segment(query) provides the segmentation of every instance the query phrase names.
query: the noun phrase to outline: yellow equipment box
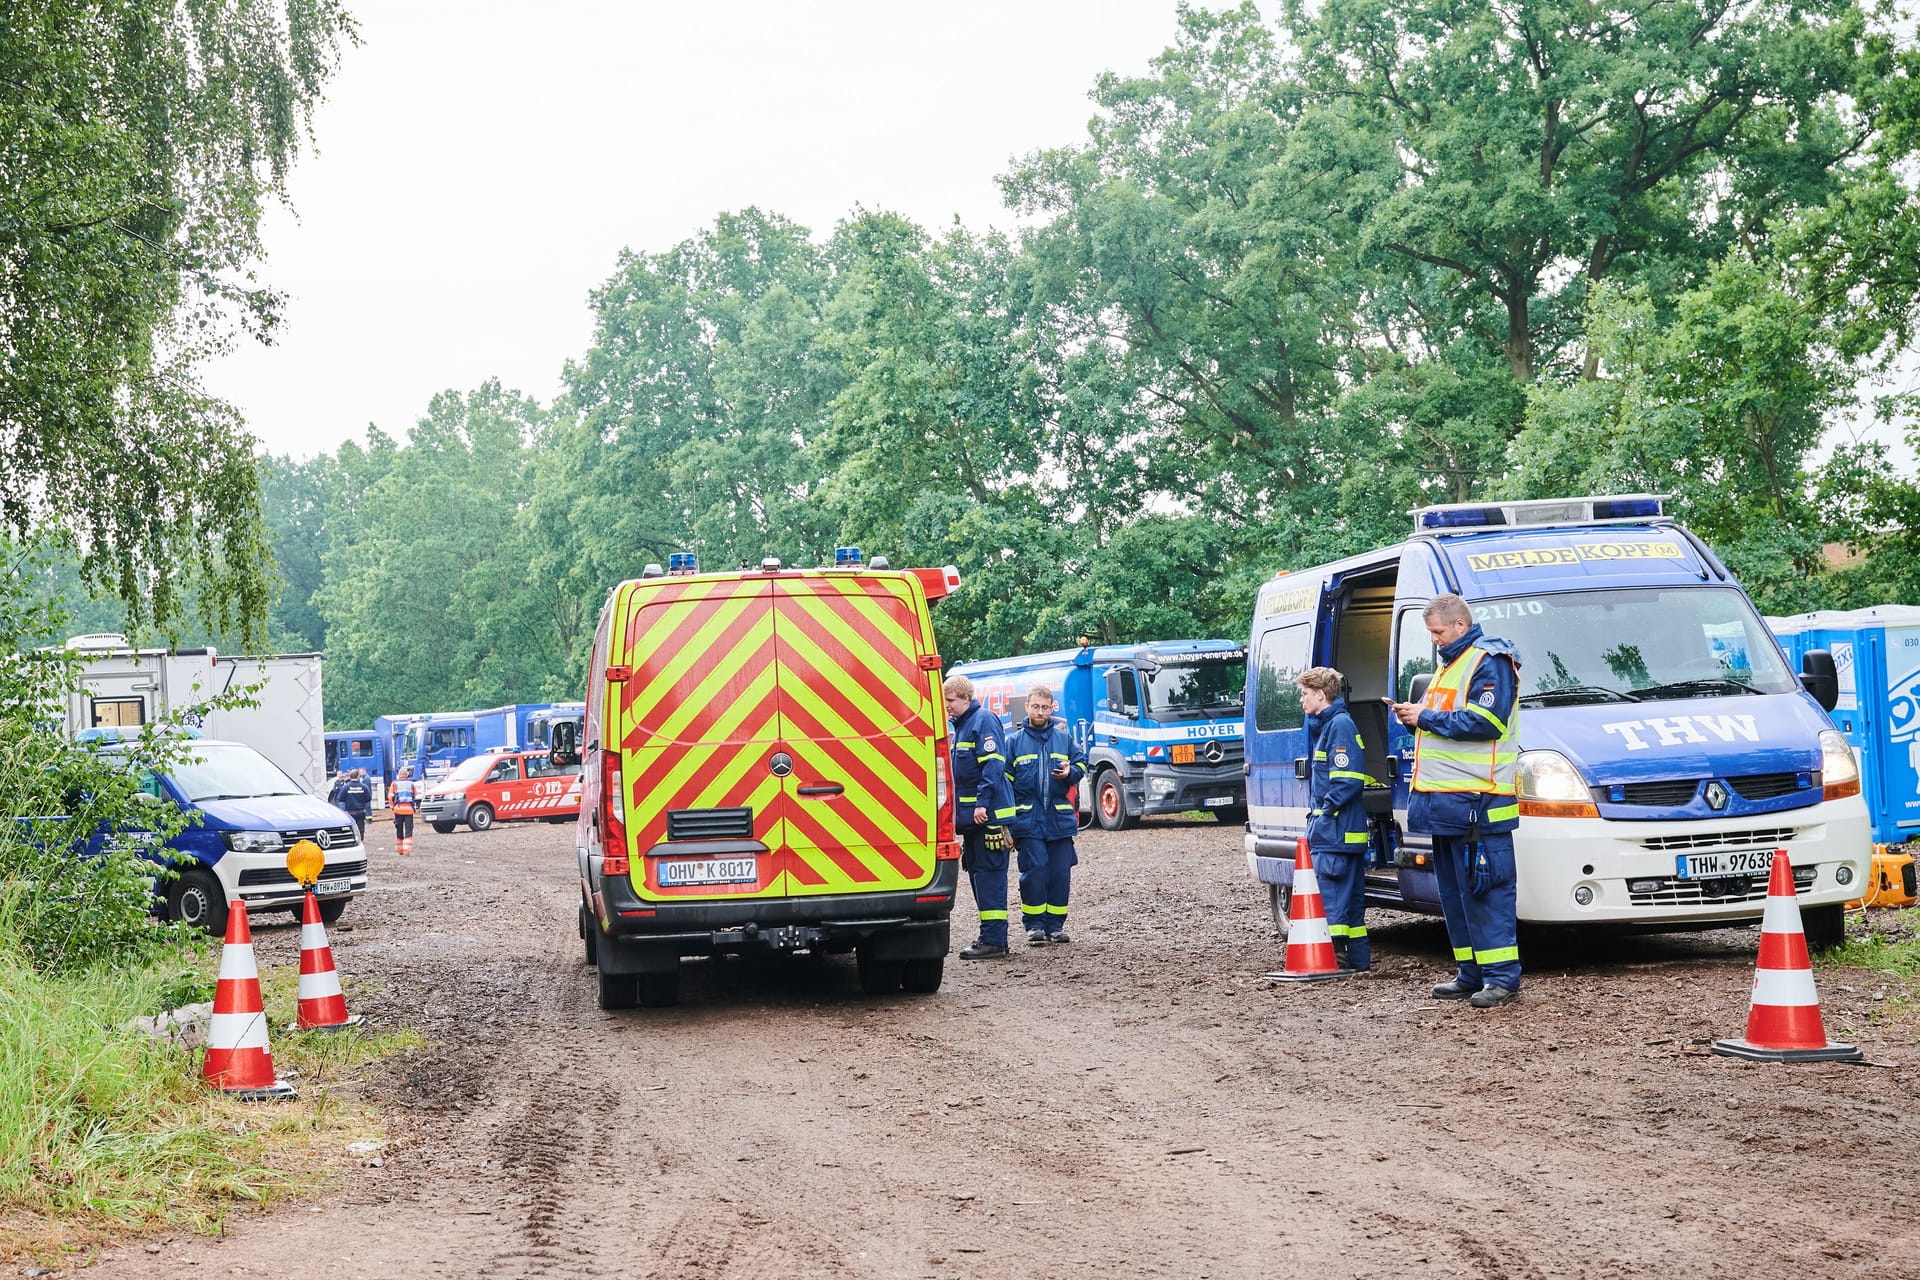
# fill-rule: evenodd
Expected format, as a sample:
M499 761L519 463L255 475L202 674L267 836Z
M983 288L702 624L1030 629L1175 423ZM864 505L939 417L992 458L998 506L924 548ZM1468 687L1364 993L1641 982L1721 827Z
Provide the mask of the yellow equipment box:
M1861 898L1847 904L1850 908L1863 906L1894 907L1913 906L1920 897L1916 892L1916 867L1913 853L1905 846L1875 845L1867 886Z

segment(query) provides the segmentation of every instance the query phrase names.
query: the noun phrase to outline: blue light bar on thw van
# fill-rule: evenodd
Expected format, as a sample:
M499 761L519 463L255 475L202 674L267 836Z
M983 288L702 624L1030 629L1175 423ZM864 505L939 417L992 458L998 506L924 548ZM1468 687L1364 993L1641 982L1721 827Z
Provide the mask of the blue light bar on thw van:
M1436 505L1412 510L1415 534L1510 528L1571 526L1642 521L1664 515L1664 495L1633 494L1544 500Z

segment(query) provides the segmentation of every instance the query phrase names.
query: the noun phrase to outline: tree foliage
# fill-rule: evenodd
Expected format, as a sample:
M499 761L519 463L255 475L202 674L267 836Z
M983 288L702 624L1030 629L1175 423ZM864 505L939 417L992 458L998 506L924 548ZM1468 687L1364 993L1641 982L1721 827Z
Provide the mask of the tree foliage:
M817 563L848 541L902 563L958 564L964 584L935 614L943 655L955 661L1075 642L1241 634L1260 580L1399 539L1410 506L1483 497L1664 491L1772 611L1911 595L1916 487L1872 448L1821 455L1822 439L1914 336L1920 215L1912 169L1920 138L1920 63L1896 12L1851 0L1631 3L1603 11L1558 0L1328 0L1313 5L1180 11L1172 44L1139 75L1100 78L1085 139L1019 159L1001 181L1024 226L1018 236L923 227L888 211L858 209L820 235L760 208L725 214L677 246L624 253L592 300L593 336L548 406L493 385L438 397L404 442L379 432L312 462L267 459L268 524L280 572L275 631L327 649L329 718L342 728L383 713L579 694L591 629L608 587L683 549L710 566ZM1848 541L1862 558L1833 571L1823 548ZM1912 407L1890 398L1866 404L1889 421Z
M252 440L234 411L200 390L194 369L239 327L262 337L272 329L279 300L255 278L262 205L280 194L313 107L353 27L334 0L225 0L188 4L151 0L49 0L0 10L0 454L0 530L20 540L50 525L71 533L87 581L120 597L135 622L175 626L189 584L204 624L258 634L266 615L268 558Z

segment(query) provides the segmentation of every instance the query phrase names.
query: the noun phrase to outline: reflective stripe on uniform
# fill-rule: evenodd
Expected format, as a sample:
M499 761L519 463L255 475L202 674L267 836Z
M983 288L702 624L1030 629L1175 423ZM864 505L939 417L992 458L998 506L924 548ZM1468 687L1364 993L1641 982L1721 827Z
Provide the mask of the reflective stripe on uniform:
M1365 830L1345 833L1343 841L1347 844L1356 844L1363 845L1368 843L1368 834Z
M1010 913L1004 909L998 910L983 910L979 912L979 918L983 921L1004 921L1008 919Z
M1519 960L1519 951L1517 945L1484 951L1474 952L1473 957L1478 964L1486 965Z
M1063 906L1056 906L1049 904L1044 909L1045 913L1052 915L1065 916L1070 908Z
M1474 953L1471 947L1455 947L1453 950L1453 958L1457 961L1469 961L1473 959Z

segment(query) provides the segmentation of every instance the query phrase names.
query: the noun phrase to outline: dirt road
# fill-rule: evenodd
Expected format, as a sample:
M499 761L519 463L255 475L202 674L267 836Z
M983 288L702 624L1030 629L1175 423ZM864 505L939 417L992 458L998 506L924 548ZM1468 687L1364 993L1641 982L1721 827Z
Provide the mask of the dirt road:
M102 1278L204 1274L309 1277L519 1276L762 1277L1920 1276L1920 1234L1906 1205L1917 1165L1912 1012L1890 1019L1871 974L1823 972L1828 1028L1897 1067L1755 1065L1709 1056L1704 1041L1743 1029L1755 932L1607 940L1528 939L1525 998L1487 1014L1428 998L1447 966L1438 923L1377 912L1370 919L1378 970L1357 980L1278 990L1256 979L1280 958L1233 832L1198 823L1084 837L1069 946L949 968L939 995L876 1000L858 994L850 960L689 964L678 1009L602 1014L575 933L571 827L535 826L420 838L404 863L377 827L374 892L354 905L333 943L362 1013L422 1029L436 1047L394 1064L384 1088L396 1138L381 1167L357 1169L327 1200L236 1219L226 1239L177 1238L154 1255L128 1248L88 1273ZM254 932L264 963L289 963L298 931L275 923ZM972 912L962 905L954 946L971 938Z

